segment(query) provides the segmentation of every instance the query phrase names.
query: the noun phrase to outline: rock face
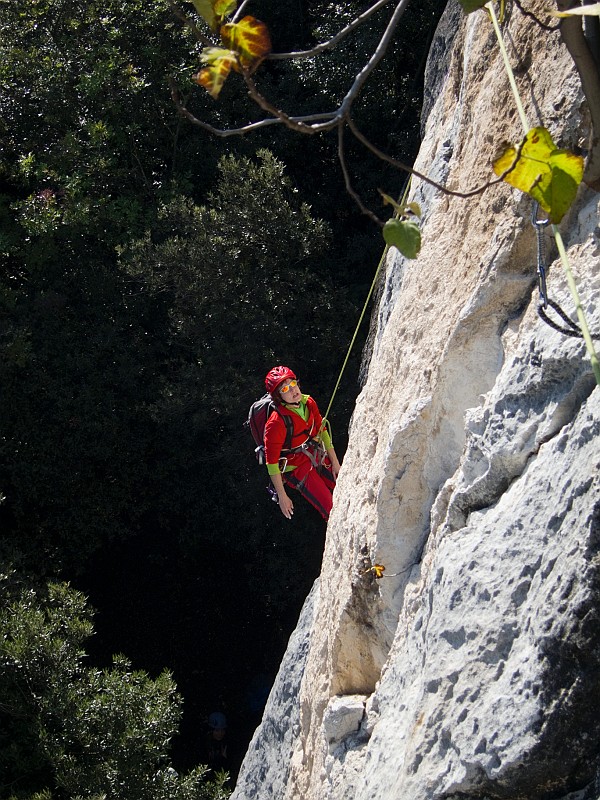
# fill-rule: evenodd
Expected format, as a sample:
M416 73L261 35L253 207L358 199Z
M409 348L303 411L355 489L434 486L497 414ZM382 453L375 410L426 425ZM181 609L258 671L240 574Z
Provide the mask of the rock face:
M468 199L447 195L418 180L411 193L423 208L423 250L416 261L406 261L393 251L389 255L366 384L358 400L328 530L318 602L302 619L313 618L311 631L292 638L279 680L298 687L283 695L276 686L241 772L233 800L419 800L427 798L600 798L600 397L583 344L550 328L537 316L536 248L531 199L501 183ZM482 11L467 17L451 4L433 42L427 79L424 137L416 168L451 189L463 191L485 184L498 142L520 140L522 131L490 23ZM545 31L514 7L504 33L531 126L545 124L560 146L573 148L588 138L586 106L574 67L557 34ZM575 204L560 226L591 329L600 333L599 196L582 187ZM548 294L572 314L574 306L548 230ZM384 577L377 579L370 566L385 564ZM530 9L543 14L541 2Z

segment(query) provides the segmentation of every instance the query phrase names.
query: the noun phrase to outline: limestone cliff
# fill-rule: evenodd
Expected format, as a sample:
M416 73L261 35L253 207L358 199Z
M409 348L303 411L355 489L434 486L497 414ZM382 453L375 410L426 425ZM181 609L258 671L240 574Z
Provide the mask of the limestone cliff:
M420 800L424 798L599 798L600 749L600 482L600 398L582 342L551 329L537 316L536 251L530 199L502 183L471 199L451 198L417 180L411 192L423 209L423 250L415 262L390 254L379 308L367 381L358 400L327 535L319 593L313 592L241 772L233 800ZM496 143L521 138L521 129L490 23L483 12L466 17L452 4L444 15L432 46L427 78L424 137L416 168L453 189L467 190L488 181ZM586 107L576 72L557 34L545 32L515 7L504 33L531 124L544 124L562 147L584 146L588 136ZM599 196L584 188L561 226L591 328L600 331ZM549 236L549 294L572 313L573 305ZM375 562L386 566L381 580L366 570Z

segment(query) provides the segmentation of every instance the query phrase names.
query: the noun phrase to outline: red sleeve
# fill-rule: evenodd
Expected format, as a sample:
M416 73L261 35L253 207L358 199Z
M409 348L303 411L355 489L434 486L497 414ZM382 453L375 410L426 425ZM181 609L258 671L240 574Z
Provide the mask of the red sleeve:
M266 464L274 464L278 463L285 441L287 432L284 420L278 412L274 411L271 414L265 426L264 437Z

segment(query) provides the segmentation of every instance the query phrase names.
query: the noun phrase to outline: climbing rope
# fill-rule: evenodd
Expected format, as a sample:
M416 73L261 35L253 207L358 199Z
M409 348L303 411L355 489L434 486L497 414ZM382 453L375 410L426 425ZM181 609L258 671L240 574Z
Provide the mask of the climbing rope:
M386 244L380 259L372 282L364 304L357 324L349 346L336 383L330 400L323 418L324 424L328 424L328 416L338 389L361 325L379 276L380 271L390 247ZM402 192L402 199L399 205L404 206L410 188L411 176L408 177Z
M579 325L571 319L558 303L548 297L546 277L546 261L544 235L544 229L549 223L549 219L539 219L539 205L536 201L533 206L531 220L536 232L537 244L537 264L538 286L541 301L538 305L537 312L541 319L551 327L567 337L583 338L583 334ZM567 327L552 320L546 312L549 307L560 317ZM593 335L592 339L600 339L599 335Z

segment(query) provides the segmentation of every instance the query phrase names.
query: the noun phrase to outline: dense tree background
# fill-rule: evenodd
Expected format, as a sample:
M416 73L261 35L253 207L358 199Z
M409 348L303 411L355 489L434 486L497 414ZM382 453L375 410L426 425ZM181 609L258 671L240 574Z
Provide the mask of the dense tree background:
M299 504L292 523L283 519L265 491L267 478L254 460L252 440L242 427L250 403L263 392L262 377L274 363L289 363L325 409L383 245L379 232L351 203L337 166L335 136L303 137L272 127L250 137L219 139L199 131L178 115L168 92L167 75L175 76L195 114L223 127L260 117L233 75L217 104L189 81L197 66L198 46L164 0L31 0L26 3L0 2L0 351L2 421L0 441L0 585L4 610L0 618L0 797L184 797L220 796L194 769L200 762L206 714L220 708L229 716L233 771L248 742L305 595L319 571L325 527L315 511ZM417 150L423 58L442 2L416 3L386 58L360 99L355 118L377 145L408 161ZM267 62L259 75L262 89L293 114L329 109L370 52L386 19L385 11L342 48L306 63ZM256 0L250 12L269 24L276 51L305 47L328 37L367 4ZM397 194L403 181L358 148L349 145L348 160L360 196L381 212L377 186ZM336 448L341 455L357 386L358 346L331 413ZM168 771L172 758L180 776Z

